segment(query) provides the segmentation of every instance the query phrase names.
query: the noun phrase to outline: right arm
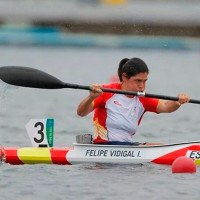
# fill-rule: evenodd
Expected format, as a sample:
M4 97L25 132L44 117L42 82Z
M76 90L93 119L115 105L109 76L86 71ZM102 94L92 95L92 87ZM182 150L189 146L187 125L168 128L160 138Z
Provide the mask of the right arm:
M102 94L104 92L101 89L101 85L97 84L94 84L90 86L91 90L88 97L87 97L81 101L77 109L77 113L78 115L83 117L84 116L88 115L89 113L93 111L93 103L92 105L93 100Z

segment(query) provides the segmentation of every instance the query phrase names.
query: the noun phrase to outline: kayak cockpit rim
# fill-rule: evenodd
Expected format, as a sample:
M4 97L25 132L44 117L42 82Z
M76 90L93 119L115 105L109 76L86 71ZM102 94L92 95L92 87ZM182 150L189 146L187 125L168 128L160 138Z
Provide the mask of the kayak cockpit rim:
M190 142L173 143L169 144L157 145L144 145L140 146L134 145L108 145L104 144L106 145L102 144L82 144L74 142L73 145L73 146L77 147L75 146L79 147L77 146L84 147L108 147L106 148L111 147L113 147L118 148L116 147L123 148L149 148L164 147L171 146L186 145L196 145L194 144L200 145L200 141L192 141Z

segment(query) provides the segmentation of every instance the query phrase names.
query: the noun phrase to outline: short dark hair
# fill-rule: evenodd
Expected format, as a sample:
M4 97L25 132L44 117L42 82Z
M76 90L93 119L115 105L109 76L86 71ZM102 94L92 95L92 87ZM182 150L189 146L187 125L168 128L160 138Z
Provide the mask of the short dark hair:
M122 79L122 74L125 73L126 73L128 80L131 77L136 75L140 73L145 73L145 72L149 74L149 70L146 64L142 59L138 58L134 58L128 59L129 58L125 58L121 60L119 64L118 71L118 76L121 83Z

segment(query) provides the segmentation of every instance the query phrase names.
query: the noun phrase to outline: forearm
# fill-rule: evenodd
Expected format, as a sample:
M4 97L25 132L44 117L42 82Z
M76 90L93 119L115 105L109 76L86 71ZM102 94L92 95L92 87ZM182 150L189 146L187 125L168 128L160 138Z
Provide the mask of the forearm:
M90 86L91 90L89 96L84 99L79 105L77 109L77 114L80 116L85 116L89 114L89 113L93 111L93 103L92 105L93 100L102 94L104 92L101 89L101 85L98 84L94 84Z
M157 112L160 113L170 113L175 111L180 108L181 104L179 102L173 101L163 101L161 102L160 102L157 108Z
M157 110L158 113L170 113L175 111L183 104L189 102L190 98L189 96L183 93L180 93L178 96L178 101L163 101L163 100L158 103Z
M89 113L93 111L93 107L92 103L95 98L96 97L94 97L89 96L85 98L79 105L77 109L77 113L78 115L83 117L84 116L88 115Z

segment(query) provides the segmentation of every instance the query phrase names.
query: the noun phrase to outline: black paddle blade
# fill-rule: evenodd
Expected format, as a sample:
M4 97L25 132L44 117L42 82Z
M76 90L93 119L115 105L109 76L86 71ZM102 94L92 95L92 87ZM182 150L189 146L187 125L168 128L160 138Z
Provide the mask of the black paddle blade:
M44 72L33 68L17 66L6 66L4 67L0 67L0 79L5 82L12 85L26 87L38 88L45 89L56 89L65 88L65 84L61 81L53 76L48 74Z

